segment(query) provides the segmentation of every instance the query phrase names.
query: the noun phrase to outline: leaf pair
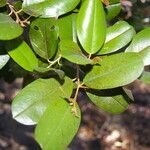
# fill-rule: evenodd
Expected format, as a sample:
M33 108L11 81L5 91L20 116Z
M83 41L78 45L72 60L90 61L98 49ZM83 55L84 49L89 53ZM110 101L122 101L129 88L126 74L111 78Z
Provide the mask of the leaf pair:
M12 109L13 117L19 122L28 125L32 125L38 123L35 131L35 135L36 139L44 150L55 149L65 149L72 139L78 130L81 118L80 113L78 106L77 105L79 118L75 117L73 113L71 113L72 107L67 101L68 101L71 95L73 89L73 85L72 81L68 78L66 77L63 83L59 83L56 79L39 79L33 82L22 90L16 97L13 102L12 105Z
M106 34L106 28L105 15L101 1L97 0L85 0L82 5L77 18L77 32L79 40L81 44L85 50L86 51L91 54L95 53L100 49L104 42ZM23 10L27 13L33 16L39 16L43 18L53 17L58 18L58 16L65 14L70 11L74 9L79 3L81 1L77 0L65 0L44 1L40 2L36 0L32 1L25 0L23 3Z

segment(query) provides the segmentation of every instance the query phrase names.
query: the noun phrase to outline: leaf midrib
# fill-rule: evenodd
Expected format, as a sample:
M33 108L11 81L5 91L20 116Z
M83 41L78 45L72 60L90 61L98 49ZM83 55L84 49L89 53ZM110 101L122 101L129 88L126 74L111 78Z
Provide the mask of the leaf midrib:
M125 65L125 68L128 68L129 65L130 67L132 63L132 66L134 66L133 63L133 62L131 62L127 64L124 64L115 69L114 69L111 71L107 72L102 75L99 75L91 78L85 82L84 81L85 85L87 82L92 82L90 81L94 80L98 78L102 78L103 76L107 76L107 75L112 73L113 72L118 71L116 70L120 70L121 67L122 69ZM138 60L134 62L134 64L135 64L140 61ZM102 69L103 69L103 68L102 67Z
M55 87L55 90L51 91L51 93L47 92L39 99L36 101L35 101L22 111L21 111L16 115L12 117L16 118L21 114L23 113L30 108L36 104L41 102L41 99L46 99L44 98L48 97L57 91L57 89L57 88L61 89L59 90L62 91L62 92L65 96L65 98L69 98L68 97L66 93L62 87L60 86L59 85L56 89ZM62 94L58 95L58 97L62 96L60 95Z
M21 111L16 115L12 117L16 118L20 115L25 112L30 108L35 105L41 102L42 99L45 99L51 95L58 90L56 88L55 91L51 92L51 94L49 93L50 94L46 93L43 95L45 96L43 96L36 101L35 101L27 107L22 111Z

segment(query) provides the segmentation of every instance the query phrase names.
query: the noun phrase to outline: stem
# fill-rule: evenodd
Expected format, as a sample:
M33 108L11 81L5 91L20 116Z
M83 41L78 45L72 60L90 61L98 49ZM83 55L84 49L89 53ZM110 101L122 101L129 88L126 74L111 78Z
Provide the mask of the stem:
M76 90L74 98L73 98L75 102L77 101L77 97L79 92L80 86L79 84Z
M79 65L77 65L77 70L76 77L71 81L76 81L77 86L74 97L69 99L70 103L70 104L72 107L72 113L77 117L79 117L77 110L77 105L76 107L77 103L78 102L76 102L78 97L79 91L82 87L82 89L86 89L89 88L85 86L84 83L81 83L80 78L80 73L79 75L80 71Z
M75 78L71 80L74 82L78 79L75 77Z
M52 61L51 62L48 58L47 60L49 64L50 65L46 68L49 68L56 64L57 62L60 66L60 62L61 56L59 56L56 60Z
M77 82L77 87L74 98L71 99L71 103L73 106L72 110L73 114L77 117L79 117L77 110L76 104L77 104L76 100L77 102L77 96L78 98L79 91L82 85L80 82L79 71L79 67L77 64L77 78L76 76Z
M19 15L20 12L22 12L22 9L18 11L15 10L14 6L9 3L7 3L8 6L10 10L9 16L12 16L10 15L14 14L16 18L16 23L20 24L22 27L25 27L27 23L28 25L30 23L29 20L31 17L30 15L27 19L23 20L22 21Z
M89 54L88 58L90 59L92 55L93 54Z

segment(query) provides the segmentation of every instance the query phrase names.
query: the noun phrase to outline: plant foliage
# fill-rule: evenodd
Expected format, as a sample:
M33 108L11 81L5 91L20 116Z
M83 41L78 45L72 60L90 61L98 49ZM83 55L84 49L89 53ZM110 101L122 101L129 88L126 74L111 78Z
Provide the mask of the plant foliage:
M68 146L77 132L81 121L81 113L78 104L80 100L78 96L80 91L84 92L95 105L105 111L113 114L117 114L126 110L129 104L133 101L132 94L125 86L133 82L138 79L146 83L150 83L149 72L144 72L144 67L150 65L150 28L145 29L136 34L134 28L126 22L121 20L113 24L110 21L117 16L121 10L121 6L120 2L110 0L110 4L106 3L103 4L100 0L41 0L28 0L20 1L21 7L14 2L10 3L9 1L1 0L0 7L7 11L0 12L0 70L6 65L8 61L12 60L26 71L23 75L26 82L25 86L14 99L12 105L12 110L13 118L19 122L26 125L33 125L37 124L35 131L35 138L43 150L63 150ZM26 78L29 73L33 75L33 79Z

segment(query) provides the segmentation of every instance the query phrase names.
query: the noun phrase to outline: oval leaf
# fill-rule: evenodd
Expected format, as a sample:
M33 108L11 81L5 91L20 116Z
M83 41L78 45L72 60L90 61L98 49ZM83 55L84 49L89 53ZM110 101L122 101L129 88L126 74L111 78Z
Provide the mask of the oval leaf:
M58 33L57 29L54 25L54 20L52 19L37 19L33 21L31 25L29 35L31 43L35 52L41 57L45 59L49 59L53 57L55 54L57 50L58 40Z
M134 28L127 23L128 22L122 21L120 21L118 22L111 27L108 28L107 31L105 43L101 50L100 50L98 54L106 54L114 52L120 49L129 43L132 39L135 34L135 32Z
M20 39L14 39L16 40L7 41L5 44L6 49L8 52L8 53L13 60L19 65L26 70L33 72L34 68L38 66L38 61L36 57L30 47L28 46L26 42Z
M59 36L61 40L73 40L74 42L78 41L76 39L76 31L75 27L76 29L75 25L76 27L75 21L76 23L76 16L77 16L74 12L73 14L65 16L62 17L57 20L57 23L59 27Z
M23 11L32 16L38 17L39 16L43 18L55 17L58 18L58 16L62 15L72 10L79 4L80 0L41 0L43 1L35 0L24 0L23 3L22 8L23 6Z
M109 5L106 7L107 11L106 19L109 21L111 21L113 19L120 13L121 9L121 3L119 3L115 4Z
M87 91L87 94L92 102L101 109L107 112L114 114L119 114L125 111L127 108L131 100L129 98L126 94L122 89L112 89L114 90L110 89L112 90L101 90L103 91L95 90Z
M77 44L69 40L63 40L65 41L61 41L60 44L60 48L62 57L65 58L70 61L74 63L82 65L90 64L93 62L84 55L82 53L80 49Z
M72 106L70 106L64 99L60 99L60 98L52 102L51 104L41 118L36 128L35 133L35 137L38 142L43 150L64 150L72 140L76 133L77 133L80 123L81 117L79 107L78 109L78 113L79 117L74 117L76 116L72 113L71 112Z
M106 29L105 14L103 8L103 6L100 0L85 0L82 5L78 14L77 19L77 33L79 40L85 51L91 54L93 54L97 52L100 49L104 42L106 34Z
M39 79L33 82L27 86L17 95L13 101L12 106L12 110L13 118L19 122L23 124L30 125L36 124L39 120L48 106L49 106L52 101L60 97L67 98L69 98L71 95L73 87L73 84L71 80L72 79L66 78L63 84L61 85L56 79L50 78L52 79Z
M132 82L140 76L144 68L143 62L141 58L138 54L134 53L119 53L121 54L117 54L109 56L104 57L102 61L101 61L99 65L93 67L93 68L85 77L83 81L88 87L95 89L108 89L118 87L125 85L126 85Z
M138 33L134 38L132 42L126 50L126 52L139 52L139 53L143 59L144 63L144 65L150 65L150 28L146 28L148 29L145 29Z
M9 58L9 55L0 55L0 69L2 69L6 64L9 60L10 56Z
M13 20L10 16L3 14L0 13L0 40L9 40L14 39L18 37L23 33L23 29Z

